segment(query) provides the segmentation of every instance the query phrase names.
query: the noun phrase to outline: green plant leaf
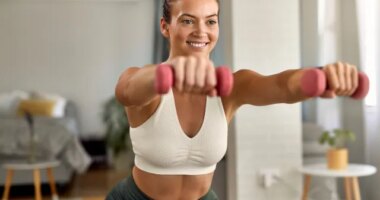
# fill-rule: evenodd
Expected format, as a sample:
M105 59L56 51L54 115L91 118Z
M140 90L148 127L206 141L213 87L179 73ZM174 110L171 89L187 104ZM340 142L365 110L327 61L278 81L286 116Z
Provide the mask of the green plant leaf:
M119 103L115 97L111 97L104 105L102 116L103 121L106 127L106 134L107 146L111 148L115 156L122 151L127 150L131 150L131 148L127 145L130 138L129 135L129 125L127 116L124 109L123 105Z
M348 138L352 141L355 141L356 140L356 136L353 132L349 131L348 130L347 136L348 134Z
M329 137L329 132L328 131L324 131L319 139L319 143L323 145L324 144L328 141Z
M335 147L336 142L336 138L334 137L330 137L328 140L328 142L331 147Z
M355 141L356 139L355 133L351 131L342 129L334 129L331 133L327 131L323 132L323 133L319 141L321 144L326 143L326 140L331 147L342 148L340 147L345 147L347 142L350 141ZM324 136L327 132L328 136Z

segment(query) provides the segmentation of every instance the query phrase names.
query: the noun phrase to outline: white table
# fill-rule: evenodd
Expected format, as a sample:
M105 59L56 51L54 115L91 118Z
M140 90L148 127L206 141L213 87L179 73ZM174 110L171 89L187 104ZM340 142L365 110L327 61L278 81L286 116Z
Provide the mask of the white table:
M35 192L35 199L37 200L41 200L42 198L41 191L40 170L42 169L46 169L49 181L51 191L53 200L58 200L58 195L56 189L52 168L59 166L60 162L58 161L52 160L54 161L40 161L32 163L22 162L16 162L3 164L2 167L5 168L7 172L6 179L3 196L2 199L4 200L8 200L11 184L12 179L14 171L19 170L32 170L33 172Z
M374 166L369 165L357 164L349 164L346 170L331 170L327 168L327 163L321 164L306 165L300 170L304 175L304 188L302 198L302 200L307 200L312 176L331 177L335 177L335 178L339 177L344 178L345 195L347 200L352 200L354 197L354 200L361 200L359 183L358 181L358 177L367 176L375 174L377 170Z

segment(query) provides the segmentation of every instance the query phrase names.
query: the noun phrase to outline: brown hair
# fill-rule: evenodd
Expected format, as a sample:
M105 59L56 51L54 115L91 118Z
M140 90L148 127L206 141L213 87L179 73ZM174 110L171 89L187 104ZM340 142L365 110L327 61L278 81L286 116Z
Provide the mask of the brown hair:
M165 22L170 23L171 21L171 7L173 2L178 1L176 0L164 0L163 7L163 17L165 21ZM218 4L219 6L219 0L216 0L216 1ZM218 14L219 16L219 12L218 10Z

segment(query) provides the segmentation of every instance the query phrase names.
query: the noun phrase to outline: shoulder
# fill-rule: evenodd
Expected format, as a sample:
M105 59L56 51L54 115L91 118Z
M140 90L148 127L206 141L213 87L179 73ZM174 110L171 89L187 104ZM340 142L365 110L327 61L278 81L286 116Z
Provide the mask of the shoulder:
M157 66L153 64L149 64L144 66L143 67L135 66L128 67L124 70L120 76L120 80L122 78L124 78L128 77L134 74L140 70L144 68L151 68Z
M126 106L124 107L126 112L128 116L129 124L130 122L131 127L137 127L144 123L151 115L155 112L159 105L161 100L160 96L155 97L150 103L143 106ZM143 69L155 67L157 65L151 64L140 67L130 67L126 68L120 77L118 85L120 85L120 89L123 85L127 85L128 80L129 80L138 72Z
M249 89L255 81L257 81L263 76L256 72L248 69L241 69L233 73L234 83L232 91L230 95L226 97L222 97L223 106L228 120L232 119L233 115L234 115L238 108L245 104L247 96L246 93L248 93Z

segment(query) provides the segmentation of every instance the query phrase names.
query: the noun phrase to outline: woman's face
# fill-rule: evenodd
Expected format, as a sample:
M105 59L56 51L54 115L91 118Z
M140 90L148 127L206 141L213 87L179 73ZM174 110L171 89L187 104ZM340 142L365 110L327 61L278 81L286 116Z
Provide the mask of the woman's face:
M179 56L188 56L190 55L208 57L215 46L219 36L219 31L218 16L219 6L216 0L179 0L172 4L171 13L171 21L168 25L162 18L161 23L161 29L164 36L170 40L170 57Z

